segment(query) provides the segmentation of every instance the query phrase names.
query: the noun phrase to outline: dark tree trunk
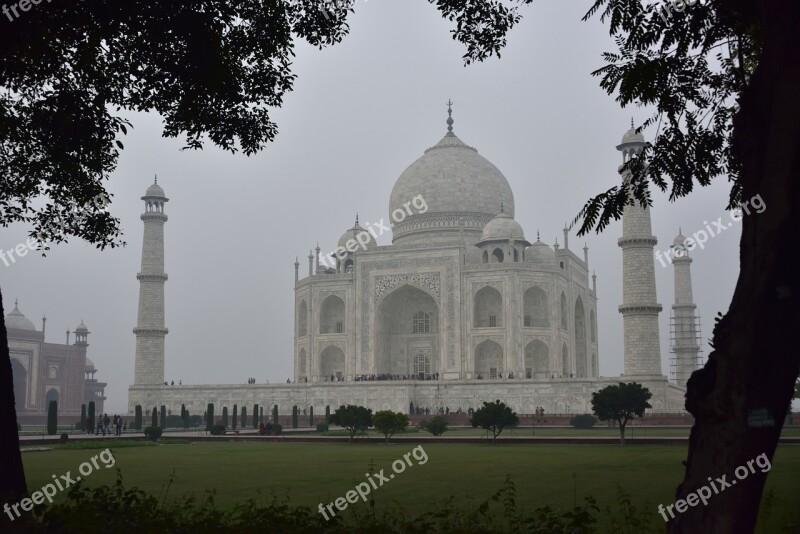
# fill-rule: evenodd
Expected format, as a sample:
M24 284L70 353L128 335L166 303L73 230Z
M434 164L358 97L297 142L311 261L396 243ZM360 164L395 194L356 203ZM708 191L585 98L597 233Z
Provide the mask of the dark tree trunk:
M701 504L690 508L670 522L670 532L693 533L753 532L756 522L766 474L757 468L739 481L733 471L764 453L771 462L790 403L800 366L796 337L800 326L800 292L797 281L797 252L800 247L798 211L800 204L800 15L800 3L795 0L741 0L736 6L763 28L764 52L758 67L741 100L741 110L734 123L734 151L742 166L743 202L759 194L767 208L760 215L752 210L743 217L739 278L729 310L714 329L714 348L705 367L695 372L688 383L686 407L694 416L684 482L676 490L680 500L721 475L737 482L711 497L706 507Z
M5 315L2 303L2 293L0 290L0 349L2 353L0 357L0 416L3 428L0 432L0 457L4 462L3 473L0 477L0 502L17 502L21 496L27 493L27 489L19 445L13 383L13 379L6 327L4 320Z

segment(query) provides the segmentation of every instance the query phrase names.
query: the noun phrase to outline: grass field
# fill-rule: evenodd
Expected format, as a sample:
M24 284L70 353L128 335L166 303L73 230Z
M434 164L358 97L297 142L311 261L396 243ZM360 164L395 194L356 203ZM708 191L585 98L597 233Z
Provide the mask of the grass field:
M423 465L414 465L374 492L378 509L399 506L413 513L431 510L451 495L459 506L475 507L501 488L506 475L511 473L520 506L567 508L593 494L601 508L617 505L615 483L619 483L637 505L652 511L654 521L660 520L656 505L673 503L675 488L681 477L685 447L664 445L637 446L585 445L488 445L424 443L428 461ZM251 499L264 502L274 495L290 497L293 504L310 506L333 501L364 480L370 464L390 474L392 462L411 450L414 444L262 443L238 443L224 442L112 448L117 466L122 472L126 486L136 486L157 495L163 491L174 468L175 476L169 492L170 498L193 493L201 497L206 490L216 490L215 502L227 508ZM772 509L762 526L764 532L774 532L789 519L800 520L797 482L800 471L800 446L784 445L778 449L765 491L773 493ZM75 477L79 466L97 452L64 448L22 454L30 489L38 488L69 469ZM106 469L101 467L85 479L88 486L113 483L116 469Z

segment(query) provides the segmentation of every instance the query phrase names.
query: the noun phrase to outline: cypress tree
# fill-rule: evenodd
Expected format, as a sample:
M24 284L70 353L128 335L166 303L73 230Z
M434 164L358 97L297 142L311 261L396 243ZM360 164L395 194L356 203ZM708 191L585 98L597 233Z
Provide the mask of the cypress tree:
M298 426L298 410L297 405L293 406L292 417L292 428L297 428Z
M135 410L134 429L138 431L142 431L142 420L143 418L141 405L136 405ZM93 401L90 405L90 413L89 417L92 418L94 410L93 407Z
M325 412L325 420L326 424L330 424L330 420L331 416L330 411L330 406L328 405L326 405Z
M86 404L82 404L81 411L81 417L80 421L79 430L86 432L86 425L87 409Z
M158 426L158 412L156 407L155 406L152 410L151 417L151 426L155 427Z
M278 406L279 405L275 404L272 411L273 424L279 424L279 419Z
M232 429L236 431L237 425L238 407L235 403L233 407L232 420Z
M48 406L47 425L47 429L48 435L57 435L57 401L51 400Z
M167 413L165 405L161 405L160 414L160 427L163 429L167 428L166 427L166 421Z
M243 429L247 427L247 415L246 406L242 406L241 421L241 426Z
M95 419L95 401L90 401L88 409L89 427L87 430L88 433L93 433L95 429L96 420Z
M253 427L255 428L259 428L259 422L260 424L259 415L259 408L258 404L254 404L253 417Z
M258 409L260 410L259 415L259 417L260 423L264 423L264 407L262 406Z
M185 407L185 404L182 404L181 409L181 418L183 422L184 426L184 429L188 429L188 412Z
M314 419L314 415L313 406L310 406L309 409L309 425L312 429L314 427L315 423Z
M214 406L212 402L207 405L206 426L206 430L210 430L214 423Z
M222 426L226 428L228 427L228 410L227 406L224 406L222 410Z

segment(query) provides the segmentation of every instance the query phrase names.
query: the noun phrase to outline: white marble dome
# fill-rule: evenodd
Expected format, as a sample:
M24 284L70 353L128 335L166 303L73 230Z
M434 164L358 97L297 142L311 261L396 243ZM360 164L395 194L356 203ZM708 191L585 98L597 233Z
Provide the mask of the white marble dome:
M87 357L86 360L85 364L85 368L88 370L96 370L95 366L92 360Z
M358 236L363 233L369 238L364 246L368 248L375 245L374 239L371 233L363 227L361 227L357 220L354 226L346 231L340 238L338 242L338 247L346 248L348 240L356 240L358 247L357 251L362 250L361 243L365 241L365 237L361 237L361 241L358 240Z
M5 318L5 322L6 328L12 328L22 330L36 331L35 325L28 319L24 316L18 308L18 305L15 301L15 307Z
M555 253L553 248L540 240L538 238L537 241L525 251L525 262L538 263L555 262Z
M644 135L640 132L637 133L636 129L637 128L633 127L625 133L622 139L622 144L633 143L644 143L645 141Z
M512 239L519 242L526 242L523 230L520 224L513 219L511 215L504 211L493 219L484 227L480 241L504 241Z
M148 187L145 194L145 197L164 197L165 199L165 194L163 189L156 182Z

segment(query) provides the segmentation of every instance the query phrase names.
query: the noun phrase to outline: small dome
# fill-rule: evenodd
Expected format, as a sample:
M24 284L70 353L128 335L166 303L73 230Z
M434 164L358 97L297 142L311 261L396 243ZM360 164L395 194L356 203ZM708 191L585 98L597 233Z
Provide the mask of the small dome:
M531 262L542 263L555 261L555 256L553 248L538 239L535 243L525 251L525 262Z
M76 332L84 332L88 333L89 332L87 327L82 320L80 324L76 327Z
M18 308L18 304L15 300L15 307L5 318L5 322L6 328L10 328L22 330L36 331L34 324L22 314Z
M622 139L622 144L633 143L645 143L644 135L640 132L637 133L636 129L637 128L633 127L625 133Z
M346 249L348 241L355 240L358 245L357 251L362 250L362 243L365 243L364 247L368 248L376 245L373 237L370 232L359 225L358 221L357 219L354 226L346 231L341 237L338 242L338 246ZM367 237L361 237L359 242L359 237L362 233Z
M145 196L150 197L165 197L164 191L157 183L153 183L146 191Z
M685 246L685 242L687 238L681 234L681 231L673 241L673 246L679 246L683 247Z
M87 357L86 359L85 368L88 370L96 370L95 366L92 360Z
M516 222L510 214L502 211L484 227L481 238L481 242L490 241L506 241L512 239L519 242L526 242L523 230L520 224Z

